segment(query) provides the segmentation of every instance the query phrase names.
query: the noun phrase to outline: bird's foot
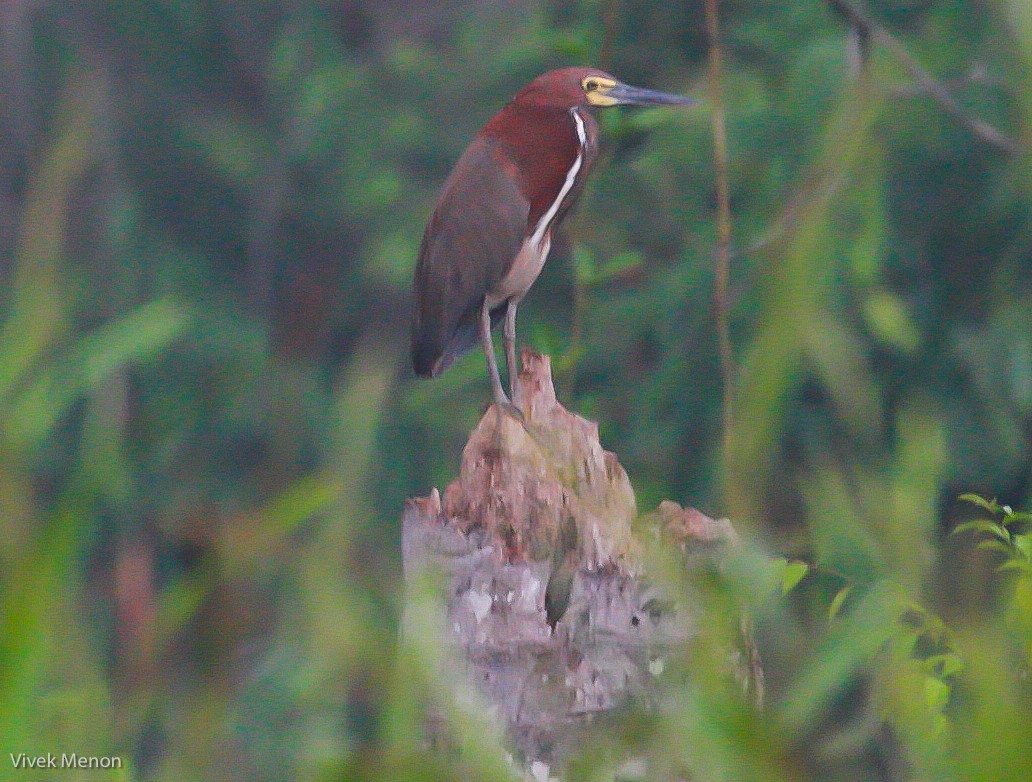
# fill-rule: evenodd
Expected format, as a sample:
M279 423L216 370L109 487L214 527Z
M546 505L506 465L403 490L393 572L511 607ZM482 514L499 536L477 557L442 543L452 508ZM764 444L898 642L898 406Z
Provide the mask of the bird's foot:
M498 406L499 413L509 415L521 424L526 430L528 423L524 414L521 409L511 402L506 402L503 404Z
M526 430L527 426L527 421L521 409L503 394L496 398L494 404L499 416L508 415L517 420Z

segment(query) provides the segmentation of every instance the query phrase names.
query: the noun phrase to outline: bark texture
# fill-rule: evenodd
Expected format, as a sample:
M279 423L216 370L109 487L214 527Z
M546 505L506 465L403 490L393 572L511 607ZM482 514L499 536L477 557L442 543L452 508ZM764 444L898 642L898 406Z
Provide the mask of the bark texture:
M446 593L447 631L472 681L476 682L506 728L515 756L533 778L548 778L576 746L583 725L633 699L652 699L665 651L697 633L697 613L691 605L672 604L647 581L633 527L638 514L630 481L615 455L601 448L597 425L565 410L556 400L548 358L524 350L519 378L525 423L489 408L465 445L458 478L443 492L407 501L403 522L403 548L406 579L413 582L426 567L443 570L449 587ZM735 534L727 520L713 520L698 511L665 501L653 515L651 528L662 527L684 545L686 553L735 543ZM748 679L748 661L738 666L742 678Z

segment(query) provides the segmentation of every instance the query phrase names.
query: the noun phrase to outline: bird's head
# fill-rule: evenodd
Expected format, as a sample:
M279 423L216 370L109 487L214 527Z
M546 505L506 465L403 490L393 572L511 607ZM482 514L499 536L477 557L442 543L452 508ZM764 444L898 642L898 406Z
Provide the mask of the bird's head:
M520 90L514 99L514 103L570 110L578 106L589 107L607 107L619 105L651 106L656 105L693 105L699 102L693 98L624 84L611 75L598 69L581 67L567 67L545 73Z

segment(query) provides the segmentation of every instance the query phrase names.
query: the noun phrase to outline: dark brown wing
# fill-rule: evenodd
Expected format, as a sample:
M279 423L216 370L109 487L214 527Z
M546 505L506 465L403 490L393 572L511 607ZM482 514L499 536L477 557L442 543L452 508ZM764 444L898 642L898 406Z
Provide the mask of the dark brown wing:
M420 376L436 377L456 359L477 343L479 311L487 291L505 275L526 236L529 205L493 140L478 136L458 161L440 195L423 237L414 282L415 306L412 327L412 358L415 371Z

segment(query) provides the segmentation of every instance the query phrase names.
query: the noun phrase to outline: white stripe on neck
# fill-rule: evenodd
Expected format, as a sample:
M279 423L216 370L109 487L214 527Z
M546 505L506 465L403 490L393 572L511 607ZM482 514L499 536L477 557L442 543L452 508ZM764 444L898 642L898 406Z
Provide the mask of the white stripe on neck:
M573 186L577 175L582 165L584 150L587 142L587 138L584 123L575 107L569 112L574 121L579 141L579 146L577 155L556 198L549 208L540 219L530 239L531 245L539 249L545 234L565 198Z

